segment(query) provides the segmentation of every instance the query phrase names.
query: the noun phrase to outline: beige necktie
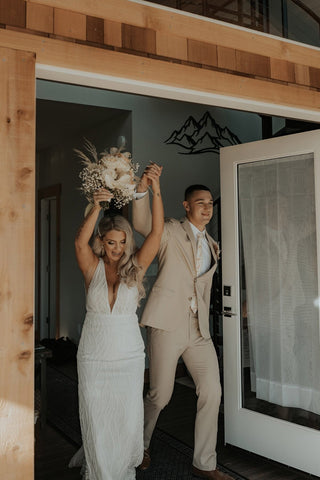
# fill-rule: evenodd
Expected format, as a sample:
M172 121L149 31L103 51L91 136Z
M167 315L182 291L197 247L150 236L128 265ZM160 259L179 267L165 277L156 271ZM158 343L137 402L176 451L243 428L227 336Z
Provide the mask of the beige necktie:
M196 273L198 277L201 269L202 261L202 248L203 234L201 233L197 233L196 254ZM194 312L192 313L196 313L198 309L196 295L194 294L191 300L190 308Z
M196 255L196 271L198 277L201 269L202 261L202 248L203 234L201 233L197 233Z

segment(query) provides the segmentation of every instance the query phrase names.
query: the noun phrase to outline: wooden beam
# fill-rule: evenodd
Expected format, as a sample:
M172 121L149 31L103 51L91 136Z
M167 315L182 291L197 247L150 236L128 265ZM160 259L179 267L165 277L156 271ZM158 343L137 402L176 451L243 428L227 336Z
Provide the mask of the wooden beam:
M104 44L109 45L117 47L121 47L122 45L122 27L121 23L105 20L104 21Z
M205 42L201 42L193 40L188 40L188 60L192 62L199 63L204 65L217 66L217 46Z
M86 16L82 14L76 13L68 10L55 8L54 11L54 33L57 35L68 37L81 40L86 40Z
M263 80L209 70L157 60L150 58L82 45L8 30L0 29L0 45L18 49L23 48L36 53L38 64L50 65L89 72L93 74L101 74L176 87L258 101L320 111L320 92L293 85L286 85Z
M188 52L187 39L176 36L165 34L167 33L156 32L156 51L157 55L166 57L174 59L188 60Z
M87 40L94 43L98 43L103 44L104 42L104 20L102 19L90 16L87 16Z
M26 6L24 0L0 0L0 24L8 24L12 26L18 27L22 27L22 28L26 26Z
M1 257L0 272L0 286L1 290L0 303L1 329L0 344L0 390L1 394L0 411L0 478L8 480L33 480L34 422L34 357L33 344L34 340L33 317L34 286L35 186L35 54L0 47L1 67L0 84L0 135L1 152L0 240Z
M27 11L27 21L26 25L28 29L42 32L53 33L53 8L46 6L33 4L29 4Z
M320 49L297 43L292 42L266 34L262 34L252 30L239 27L205 18L200 18L178 11L167 10L162 7L140 4L127 0L110 0L103 2L99 0L68 0L68 10L88 15L93 15L116 22L129 24L154 30L161 33L172 34L182 37L209 43L216 45L258 54L262 52L276 59L285 60L295 63L320 68ZM33 3L51 6L57 8L66 9L66 0L27 0L27 6Z
M154 54L156 53L156 32L151 29L143 28L122 23L122 46L126 49Z
M296 81L295 74L295 66L293 63L285 61L273 59L271 59L271 65L270 63L271 73L271 78L272 78L292 83L299 83Z

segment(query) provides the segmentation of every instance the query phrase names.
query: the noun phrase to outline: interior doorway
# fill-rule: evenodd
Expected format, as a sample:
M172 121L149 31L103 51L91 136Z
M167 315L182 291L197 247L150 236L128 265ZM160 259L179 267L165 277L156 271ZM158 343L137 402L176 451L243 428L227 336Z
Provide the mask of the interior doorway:
M183 213L180 203L185 186L191 183L199 183L210 184L216 200L220 198L219 144L217 148L217 135L212 135L213 130L220 135L220 142L237 138L241 144L288 133L287 129L291 127L298 131L316 128L316 124L292 124L287 119L279 117L262 117L258 114L171 100L154 98L65 84L56 84L52 82L38 81L39 105L50 104L57 109L58 118L65 118L64 113L69 107L74 115L78 108L89 119L90 111L92 126L90 140L100 143L101 147L112 147L118 135L123 135L125 126L130 122L128 148L140 165L140 173L148 162L152 160L164 165L163 187L165 191L166 215L178 217ZM48 148L43 148L40 163L46 181L64 179L62 203L63 218L61 224L63 240L61 245L64 271L61 288L61 325L60 334L68 336L77 343L81 330L81 324L84 317L84 293L81 276L76 266L73 251L73 242L74 234L82 219L86 201L80 194L78 176L80 164L72 152L72 147L81 148L84 130L74 133L67 139L63 130L56 123L57 130L55 140ZM195 130L199 131L205 125L208 130L202 140L202 152L187 149L186 139ZM222 315L218 310L215 328L219 341L221 368L223 347L222 336ZM104 110L106 115L112 111L108 128L100 128L96 116ZM152 265L147 280L151 284L156 274L156 265ZM121 128L114 128L117 114L124 120ZM43 120L46 116L39 115L39 122L45 124ZM74 127L77 122L74 116Z

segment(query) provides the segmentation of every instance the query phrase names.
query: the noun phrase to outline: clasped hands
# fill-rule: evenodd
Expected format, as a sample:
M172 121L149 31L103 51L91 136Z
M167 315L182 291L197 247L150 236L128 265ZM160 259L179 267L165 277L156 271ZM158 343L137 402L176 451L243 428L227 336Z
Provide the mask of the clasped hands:
M137 186L137 193L145 193L150 185L154 193L160 192L160 178L162 171L163 167L158 165L154 162L150 162L145 169L138 185Z

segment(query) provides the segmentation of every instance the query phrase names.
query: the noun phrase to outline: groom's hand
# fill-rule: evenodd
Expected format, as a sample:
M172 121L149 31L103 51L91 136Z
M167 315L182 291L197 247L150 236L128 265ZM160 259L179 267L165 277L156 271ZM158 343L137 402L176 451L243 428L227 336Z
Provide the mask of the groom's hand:
M136 190L138 194L139 193L143 193L147 191L149 185L151 185L151 177L157 176L160 177L162 171L162 167L156 164L157 163L150 162L150 163L145 169Z

